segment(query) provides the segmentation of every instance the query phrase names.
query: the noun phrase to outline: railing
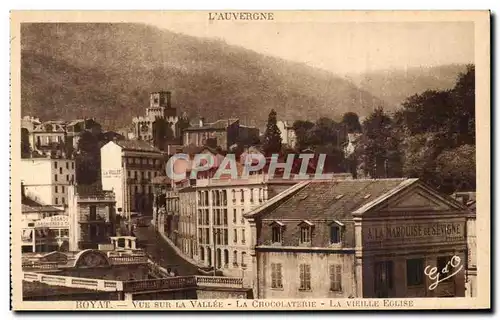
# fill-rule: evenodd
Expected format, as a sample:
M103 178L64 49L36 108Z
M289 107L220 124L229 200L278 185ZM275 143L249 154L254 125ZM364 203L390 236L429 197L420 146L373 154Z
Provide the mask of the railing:
M23 280L30 282L38 282L50 285L59 286L69 287L74 288L80 288L93 290L100 291L123 291L123 282L119 281L96 279L83 278L64 276L47 275L45 274L29 272L23 272Z
M200 286L223 287L239 288L243 288L243 280L242 278L230 277L224 277L204 276L195 276L197 285Z
M23 262L22 265L22 269L36 269L53 270L58 269L58 262L50 262L34 261L31 261L27 262Z
M100 195L98 196L82 196L78 198L78 202L94 202L107 201L105 202L111 201L115 201L115 196L113 195Z
M146 256L113 256L109 257L109 259L112 265L118 265L137 264L143 264L148 262L148 260Z
M154 290L171 289L179 289L192 287L196 287L196 278L192 276L185 277L177 277L158 279L143 280L129 281L123 283L123 289L125 292L146 291Z

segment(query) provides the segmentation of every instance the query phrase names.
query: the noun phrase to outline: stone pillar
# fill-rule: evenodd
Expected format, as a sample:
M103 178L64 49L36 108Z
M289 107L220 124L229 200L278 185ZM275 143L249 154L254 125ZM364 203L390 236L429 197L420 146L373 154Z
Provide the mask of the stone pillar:
M248 239L249 243L249 247L250 263L248 263L248 268L247 272L242 273L247 276L243 278L243 287L251 287L253 291L253 298L256 299L258 298L258 264L257 255L255 249L255 245L256 247L258 241L257 236L257 232L255 220L253 218L249 218L248 220L250 227L250 238Z
M135 251L136 247L136 239L135 238L129 241L131 241L131 249L134 249Z
M132 301L133 299L133 293L130 293L126 292L125 291L123 300L126 301Z
M358 218L354 218L355 226L354 230L355 238L355 246L354 267L353 288L353 293L354 297L358 298L362 298L364 293L363 292L363 256L362 221ZM365 279L369 282L371 280Z

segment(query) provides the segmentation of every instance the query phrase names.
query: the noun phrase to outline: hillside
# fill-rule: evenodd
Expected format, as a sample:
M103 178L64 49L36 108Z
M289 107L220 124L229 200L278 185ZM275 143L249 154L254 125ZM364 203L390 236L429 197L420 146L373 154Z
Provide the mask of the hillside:
M271 108L275 108L280 119L316 119L321 116L337 118L347 111L353 111L365 116L383 102L349 82L326 71L264 55L219 41L187 36L145 25L133 24L23 24L21 32L22 56L21 80L22 84L22 115L36 115L43 119L59 118L96 117L110 129L129 125L133 116L142 115L149 101L148 93L157 90L172 90L172 103L180 113L185 111L191 116L203 116L209 121L224 117L239 117L243 122L260 126L264 123Z
M459 73L466 71L466 65L455 64L425 68L409 68L406 70L397 69L372 72L358 75L351 75L346 78L361 89L366 91L386 102L388 109L393 110L399 106L407 97L430 89L435 90L444 90L453 88L458 77Z

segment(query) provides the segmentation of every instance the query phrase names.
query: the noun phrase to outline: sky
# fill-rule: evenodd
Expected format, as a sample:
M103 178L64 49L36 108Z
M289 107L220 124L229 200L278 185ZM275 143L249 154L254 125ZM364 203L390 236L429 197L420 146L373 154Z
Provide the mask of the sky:
M339 74L363 73L377 70L402 69L407 67L434 66L456 63L474 63L474 24L470 22L352 22L333 23L329 22L277 22L269 23L247 22L222 22L218 21L202 23L184 22L152 19L146 23L176 32L194 36L220 39L229 44L241 46L265 54L303 63Z

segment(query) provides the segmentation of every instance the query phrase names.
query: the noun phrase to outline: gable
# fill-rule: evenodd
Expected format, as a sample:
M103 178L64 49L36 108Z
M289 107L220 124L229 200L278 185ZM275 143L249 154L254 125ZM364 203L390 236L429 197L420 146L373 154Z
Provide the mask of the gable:
M370 211L403 212L444 212L463 211L467 209L456 201L447 195L442 195L420 182L389 197L373 207Z

